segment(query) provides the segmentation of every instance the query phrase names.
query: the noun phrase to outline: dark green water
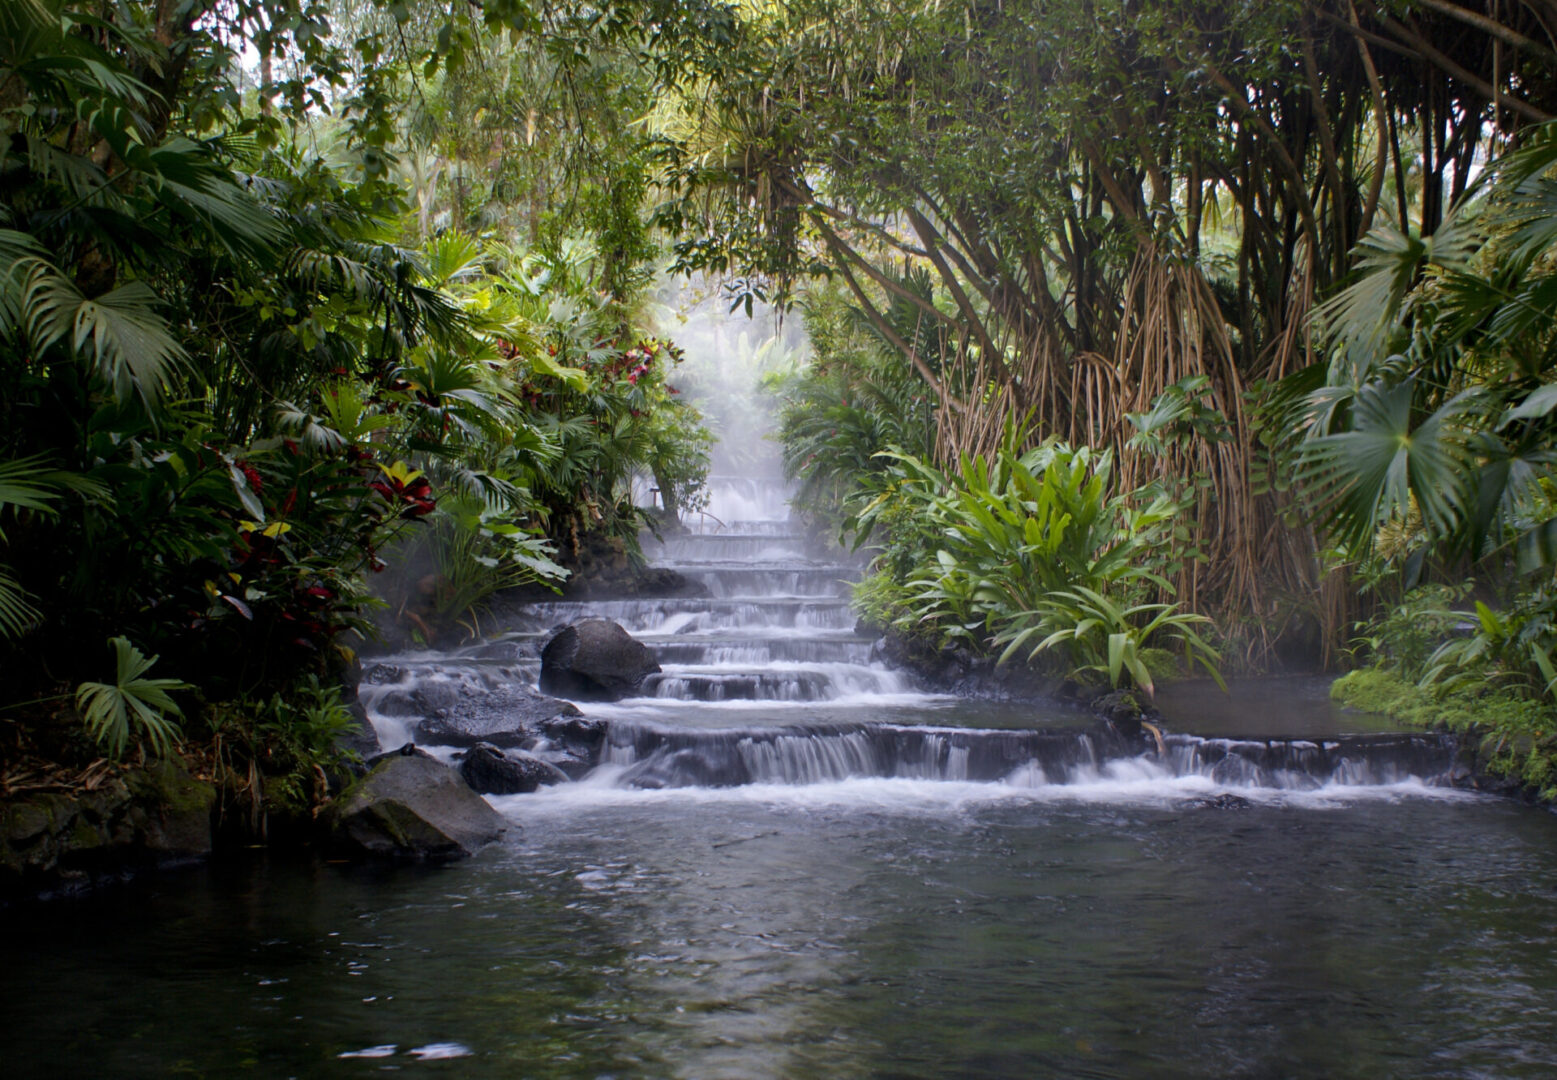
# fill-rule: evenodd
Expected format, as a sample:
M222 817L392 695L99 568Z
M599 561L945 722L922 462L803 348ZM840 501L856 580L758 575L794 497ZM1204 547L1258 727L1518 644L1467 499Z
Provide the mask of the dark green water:
M806 787L634 792L587 784L498 803L527 827L517 841L450 868L383 870L254 862L167 875L90 900L5 914L1 979L9 1077L363 1077L387 1072L468 1077L1276 1077L1552 1077L1557 1061L1557 817L1506 802L1413 787L1262 793L1243 811L1192 806L1193 780L1122 780L1034 790L942 782L862 780Z
M1557 816L1444 788L1454 756L1430 739L1378 735L1386 725L1332 708L1323 679L1249 681L1225 696L1196 683L1163 689L1171 730L1240 741L1169 735L1162 755L1094 739L1095 721L1073 709L951 699L879 664L835 585L848 567L817 567L782 520L674 538L663 553L702 580L709 598L547 604L519 643L495 641L465 653L385 657L364 696L385 745L400 746L433 709L498 709L507 684L535 677L534 647L553 623L602 614L664 650L664 669L639 697L587 709L612 727L586 780L495 802L523 831L462 865L402 870L252 861L157 877L83 902L6 913L0 935L5 1078L366 1077L391 1074L485 1078L1557 1077Z

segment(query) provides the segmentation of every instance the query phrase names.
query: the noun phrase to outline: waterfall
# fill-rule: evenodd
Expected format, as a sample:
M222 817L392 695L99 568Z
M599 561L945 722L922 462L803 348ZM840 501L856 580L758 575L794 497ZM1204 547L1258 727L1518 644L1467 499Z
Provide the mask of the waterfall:
M1411 782L1446 786L1455 772L1455 742L1446 736L1393 734L1306 738L1231 739L1170 734L1161 747L1125 740L1083 715L1053 705L993 706L927 692L874 657L871 639L856 634L847 594L860 566L805 536L788 518L784 484L774 479L714 478L707 512L691 516L684 531L643 541L650 562L674 569L701 587L700 597L537 602L511 614L495 639L454 654L405 656L370 679L362 696L387 739L403 738L414 716L429 709L501 712L515 684L535 686L541 647L558 626L589 616L615 620L653 650L662 669L627 700L581 706L605 731L584 750L595 770L582 779L617 790L798 786L889 780L937 784L978 784L1025 790L1129 782L1238 791L1381 787Z

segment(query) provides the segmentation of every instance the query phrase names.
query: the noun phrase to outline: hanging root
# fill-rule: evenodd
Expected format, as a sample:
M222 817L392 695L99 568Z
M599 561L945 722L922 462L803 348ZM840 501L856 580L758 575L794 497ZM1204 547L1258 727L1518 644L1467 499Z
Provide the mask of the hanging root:
M1151 733L1156 743L1157 751L1160 757L1166 757L1165 741L1161 730L1155 725L1149 722L1142 721L1140 726Z

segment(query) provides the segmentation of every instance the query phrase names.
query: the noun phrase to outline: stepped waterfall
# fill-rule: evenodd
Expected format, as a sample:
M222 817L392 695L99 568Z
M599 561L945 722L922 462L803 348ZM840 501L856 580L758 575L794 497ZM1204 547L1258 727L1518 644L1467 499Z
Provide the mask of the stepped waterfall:
M849 601L850 584L862 571L861 561L804 533L790 518L785 486L777 479L713 477L708 508L661 538L644 535L644 556L692 581L700 595L647 599L541 601L515 610L492 638L455 653L395 658L396 678L364 695L386 746L409 738L403 722L382 706L428 684L457 684L460 693L442 706L459 710L515 681L536 686L542 646L559 627L587 618L611 619L652 650L663 670L646 678L636 695L612 703L580 702L585 717L605 723L604 737L590 750L590 769L574 780L589 790L840 784L869 780L995 785L1020 790L1074 786L1077 792L1125 789L1162 798L1203 797L1209 792L1301 792L1446 784L1455 769L1455 743L1447 736L1393 733L1296 734L1254 739L1171 733L1160 747L1125 739L1073 709L1056 704L970 702L918 685L913 675L885 664L874 639L856 632Z

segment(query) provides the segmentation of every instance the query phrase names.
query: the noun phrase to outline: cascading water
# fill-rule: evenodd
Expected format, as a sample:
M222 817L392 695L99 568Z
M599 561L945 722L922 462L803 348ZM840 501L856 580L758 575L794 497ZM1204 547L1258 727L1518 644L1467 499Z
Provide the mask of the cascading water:
M171 1074L333 1077L445 1069L465 1078L696 1077L1298 1077L1557 1076L1549 1002L1557 999L1557 818L1452 786L1454 745L1437 735L1403 734L1331 709L1322 679L1262 680L1227 697L1183 684L1158 691L1173 732L1162 743L1125 739L1061 705L972 701L931 693L880 662L847 611L848 560L803 541L785 514L783 484L759 478L716 480L710 513L647 552L706 588L699 598L539 603L482 618L488 637L458 650L379 657L360 690L387 748L413 739L452 759L439 737L457 729L545 758L573 778L532 793L490 797L514 826L501 844L437 871L229 861L92 903L94 934L83 934L78 910L8 914L0 945L0 990L11 1024L10 1076L164 1077ZM558 625L590 614L616 619L653 648L664 670L635 697L559 718L536 690L541 647Z
M500 638L452 655L406 657L378 670L364 696L387 745L407 738L406 714L435 710L502 711L506 683L536 683L540 648L556 627L590 616L615 620L654 651L663 671L647 678L636 696L608 704L583 703L586 716L606 723L605 733L589 749L583 785L591 791L832 785L869 781L990 785L1006 792L1090 786L1167 797L1197 797L1214 790L1287 792L1442 785L1455 771L1455 743L1443 736L1304 732L1259 739L1170 735L1160 747L1127 740L1062 707L973 703L925 691L874 656L872 640L856 633L847 595L860 566L805 536L789 521L785 485L774 479L713 478L708 511L692 516L684 531L643 541L647 557L693 581L703 595L675 598L539 602L517 612ZM543 738L537 751L556 750Z

